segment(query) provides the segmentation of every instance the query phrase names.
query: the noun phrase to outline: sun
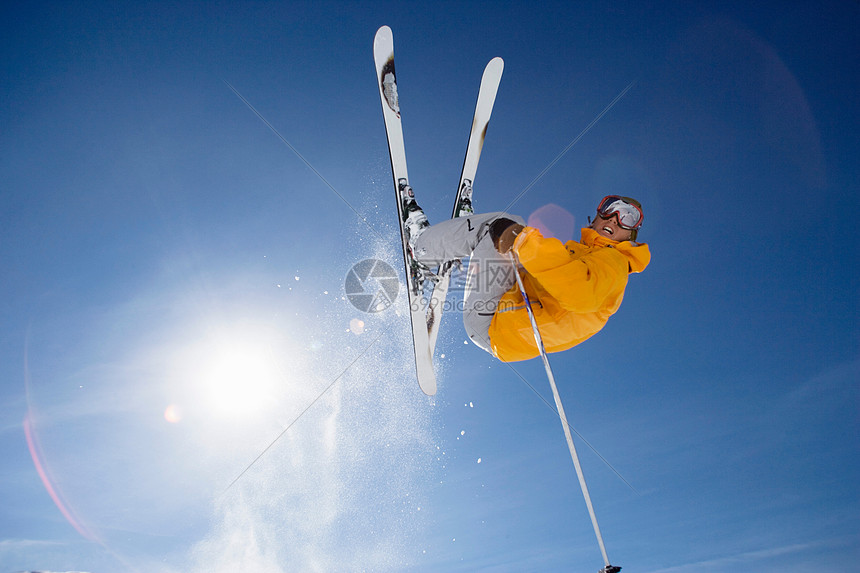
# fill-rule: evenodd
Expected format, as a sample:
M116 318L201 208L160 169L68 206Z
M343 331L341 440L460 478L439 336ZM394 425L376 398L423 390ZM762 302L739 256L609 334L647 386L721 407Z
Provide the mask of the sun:
M266 349L244 342L235 342L214 348L199 380L202 398L214 413L232 417L246 417L257 414L271 406L274 399L278 378L278 373L274 361Z
M280 410L297 390L302 363L300 353L287 332L272 325L249 320L234 322L224 320L217 323L192 327L182 339L182 343L174 346L169 361L170 376L167 377L164 400L164 419L169 423L188 426L204 420L259 421L269 419L272 413Z

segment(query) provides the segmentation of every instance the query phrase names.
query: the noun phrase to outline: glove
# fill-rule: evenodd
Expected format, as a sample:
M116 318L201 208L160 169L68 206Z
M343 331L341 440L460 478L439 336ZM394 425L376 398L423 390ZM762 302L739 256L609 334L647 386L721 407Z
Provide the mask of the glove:
M489 227L489 234L497 251L502 254L506 254L510 251L517 236L525 227L507 218L500 218L493 221Z

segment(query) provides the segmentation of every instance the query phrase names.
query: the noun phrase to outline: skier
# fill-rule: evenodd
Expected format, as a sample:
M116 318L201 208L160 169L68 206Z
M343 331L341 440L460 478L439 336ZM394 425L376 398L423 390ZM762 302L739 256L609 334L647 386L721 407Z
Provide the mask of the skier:
M429 269L470 256L462 310L465 329L469 337L476 345L505 362L525 360L538 356L539 352L522 295L517 287L509 252L514 252L523 272L523 279L547 352L557 352L571 348L597 333L618 309L630 274L643 271L651 260L648 245L635 242L644 217L640 202L627 197L608 196L599 203L595 220L582 230L581 240L563 243L556 238L544 238L538 229L526 226L523 218L501 212L478 215L468 214L431 226L410 191L402 196L410 251L421 267L423 278L435 278Z

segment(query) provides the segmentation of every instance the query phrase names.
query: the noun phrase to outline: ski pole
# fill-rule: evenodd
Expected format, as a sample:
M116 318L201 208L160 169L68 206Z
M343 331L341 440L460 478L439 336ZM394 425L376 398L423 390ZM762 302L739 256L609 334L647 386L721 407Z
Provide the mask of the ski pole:
M555 381L554 377L528 295L519 272L519 263L516 254L511 249L510 257L518 286L525 303L528 315L532 326L536 344L540 353L553 394L555 402L569 449L597 539L606 567L597 573L617 573L622 568L610 564L588 489L571 434L569 426Z

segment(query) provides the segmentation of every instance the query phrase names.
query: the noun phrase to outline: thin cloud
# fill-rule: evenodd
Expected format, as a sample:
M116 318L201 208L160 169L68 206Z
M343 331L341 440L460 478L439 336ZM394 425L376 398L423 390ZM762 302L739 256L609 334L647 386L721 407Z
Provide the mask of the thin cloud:
M805 552L819 548L826 543L818 542L816 543L808 543L796 544L740 553L740 554L695 562L652 571L650 573L689 573L705 571L736 571L749 566L753 563L770 560L778 557Z

